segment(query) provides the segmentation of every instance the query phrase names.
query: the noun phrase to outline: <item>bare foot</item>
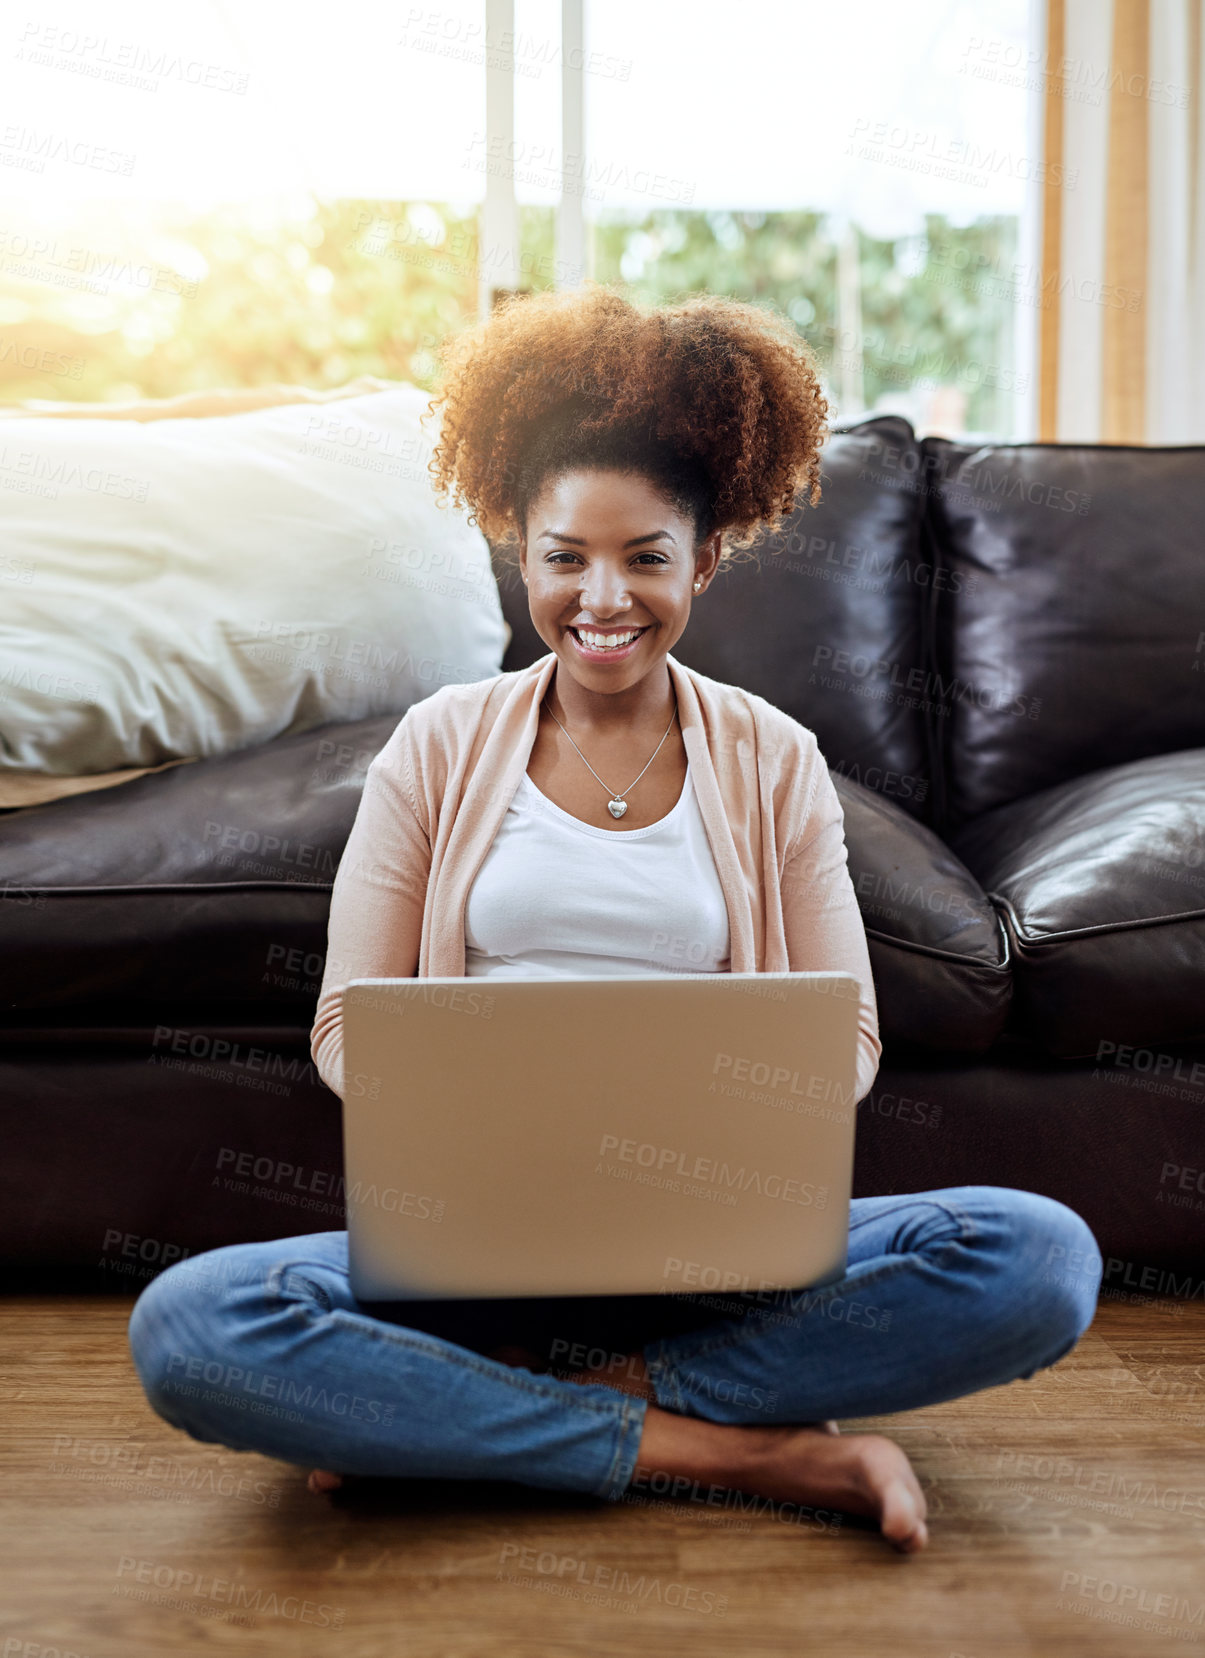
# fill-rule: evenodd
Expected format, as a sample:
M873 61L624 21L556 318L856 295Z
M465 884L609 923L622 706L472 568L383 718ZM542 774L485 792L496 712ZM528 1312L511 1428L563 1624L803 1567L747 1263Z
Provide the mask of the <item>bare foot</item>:
M656 1473L680 1475L780 1501L838 1510L877 1520L884 1537L902 1552L917 1552L928 1543L925 1496L903 1450L884 1436L872 1434L833 1435L810 1426L724 1426L680 1416L651 1405L646 1415L634 1483Z
M878 1521L884 1537L902 1552L915 1552L927 1546L926 1499L904 1450L882 1434L851 1434L835 1439L806 1429L753 1430L767 1436L767 1443L755 1452L754 1489L756 1493L834 1507ZM776 1443L768 1436L783 1435Z
M615 1356L594 1370L569 1373L565 1379L582 1384L604 1385L650 1401L636 1475L653 1471L702 1477L694 1463L699 1454L736 1459L723 1475L711 1474L713 1482L774 1499L839 1509L878 1520L884 1536L903 1552L915 1552L928 1544L925 1497L903 1450L880 1434L843 1436L833 1419L801 1424L730 1427L697 1421L704 1438L727 1436L717 1444L688 1446L696 1420L660 1410L642 1353ZM683 1424L682 1428L666 1428L667 1423ZM682 1444L665 1443L680 1436ZM661 1466L677 1458L677 1466Z

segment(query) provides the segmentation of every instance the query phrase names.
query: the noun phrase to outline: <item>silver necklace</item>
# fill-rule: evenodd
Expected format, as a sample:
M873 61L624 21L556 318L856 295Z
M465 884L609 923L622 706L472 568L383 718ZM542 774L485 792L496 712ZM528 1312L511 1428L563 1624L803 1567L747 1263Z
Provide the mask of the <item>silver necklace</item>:
M632 790L645 774L668 737L677 716L676 704L670 721L662 738L649 761L635 780L623 792L613 791L599 776L562 723L546 703L548 713L562 730L585 764L611 797L608 801L608 810L615 819L620 819L626 812L629 806L624 796Z

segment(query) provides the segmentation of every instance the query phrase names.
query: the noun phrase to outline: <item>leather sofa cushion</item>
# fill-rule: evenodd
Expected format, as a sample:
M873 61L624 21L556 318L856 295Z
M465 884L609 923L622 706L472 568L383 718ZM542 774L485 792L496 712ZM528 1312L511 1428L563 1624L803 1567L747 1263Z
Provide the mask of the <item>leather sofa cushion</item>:
M1205 517L1205 447L1152 448L1105 445L977 446L925 439L926 487L947 579L934 589L937 603L938 688L948 793L946 828L955 828L990 809L1103 767L1205 744L1205 564L1200 530Z
M849 870L867 935L879 1012L880 1034L885 1046L900 1042L953 1052L973 1053L988 1050L1006 1024L1013 989L1007 944L998 916L971 871L928 829L881 795L834 772L834 784L843 807Z
M1157 1047L1205 1036L1205 747L1111 767L1046 790L984 816L955 835L952 845L1003 911L1014 945L1016 1027L1055 1055L1115 1061L1119 1048L1142 1048L1158 1076Z
M107 1008L121 1025L161 1003L254 1005L266 1016L315 1004L322 972L331 885L356 812L368 765L396 727L398 714L294 733L237 754L185 764L114 788L0 816L0 1002L10 1022L14 1013L86 1006L100 1019Z
M185 765L100 793L0 816L0 996L9 1026L83 1009L99 1025L126 1026L166 1005L224 1007L267 1021L311 1019L323 970L330 887L357 809L367 767L397 723L389 716L280 738L254 750ZM903 1037L951 1050L978 1051L988 1047L1005 1022L1011 985L998 920L973 877L933 834L883 795L834 774L844 809L850 869L867 927L884 1041Z
M825 450L820 506L798 505L777 534L763 536L752 549L757 559L739 556L694 607L688 629L674 648L676 658L721 682L738 684L763 696L814 731L831 768L884 795L921 821L930 821L933 775L924 707L925 662L923 633L934 569L921 545L918 442L905 419L885 415L833 434ZM495 569L512 638L502 665L508 670L526 666L548 650L531 625L525 588L512 561L496 553Z

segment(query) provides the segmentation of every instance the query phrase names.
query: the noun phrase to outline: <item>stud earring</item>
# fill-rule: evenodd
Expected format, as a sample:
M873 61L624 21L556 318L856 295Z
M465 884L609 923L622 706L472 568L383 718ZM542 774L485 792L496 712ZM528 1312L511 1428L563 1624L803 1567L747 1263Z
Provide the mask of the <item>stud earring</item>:
M702 584L701 580L694 583L694 591L697 592L701 590Z

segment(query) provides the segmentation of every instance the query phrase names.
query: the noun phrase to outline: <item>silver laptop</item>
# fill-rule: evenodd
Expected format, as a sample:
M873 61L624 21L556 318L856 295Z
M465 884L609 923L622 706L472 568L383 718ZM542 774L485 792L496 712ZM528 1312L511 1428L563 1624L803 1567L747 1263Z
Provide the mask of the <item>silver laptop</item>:
M765 1292L831 1282L845 1271L854 1140L858 984L850 973L353 980L343 992L345 1074L343 1115L351 1286L358 1300L674 1293L699 1295Z

